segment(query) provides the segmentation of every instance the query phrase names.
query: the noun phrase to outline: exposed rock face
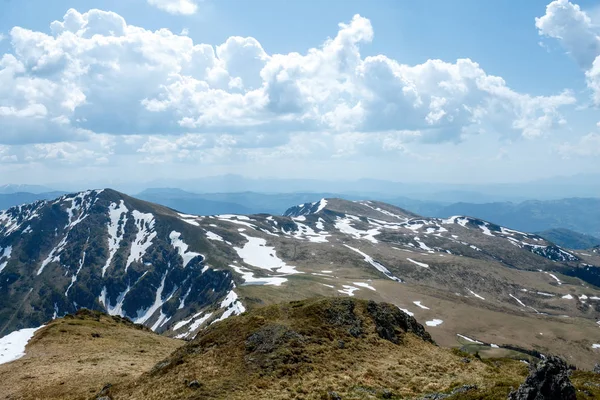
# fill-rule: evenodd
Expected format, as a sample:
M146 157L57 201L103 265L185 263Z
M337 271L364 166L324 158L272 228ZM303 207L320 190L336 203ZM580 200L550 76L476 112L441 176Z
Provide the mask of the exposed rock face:
M525 382L517 390L510 393L508 399L511 400L576 400L576 391L569 378L569 368L564 360L550 355L549 357L539 362L531 371Z
M371 300L366 309L375 322L377 332L381 338L388 340L396 344L399 343L401 335L405 332L410 332L420 337L424 340L428 342L434 343L429 333L425 330L423 326L416 321L417 320L390 304L384 303L377 303Z

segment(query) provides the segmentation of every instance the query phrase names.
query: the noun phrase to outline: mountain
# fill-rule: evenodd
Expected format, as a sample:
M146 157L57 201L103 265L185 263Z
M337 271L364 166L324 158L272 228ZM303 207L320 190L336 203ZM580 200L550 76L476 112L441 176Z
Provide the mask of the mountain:
M14 193L0 193L0 210L4 210L14 206L30 203L40 200L47 200L56 198L67 193L59 192L29 193L25 192L16 192Z
M141 191L140 187L177 187L190 192L219 193L245 192L280 193L311 192L317 193L326 192L370 198L384 199L402 196L419 200L448 203L461 202L478 203L501 202L521 202L529 199L548 200L563 198L567 192L572 197L597 197L600 192L600 174L580 175L522 182L510 183L461 184L457 183L425 182L401 182L389 180L365 178L353 180L331 179L252 178L239 175L225 175L204 177L195 179L174 179L170 176L165 179L158 179L148 182L137 182L121 185L132 193ZM89 182L81 182L79 186L89 184ZM60 183L62 187L69 183Z
M0 185L0 194L28 193L39 194L52 192L56 192L55 190L45 186L37 185L15 184L6 184L4 185Z
M578 233L568 229L564 229L557 228L536 233L547 240L566 248L583 250L592 248L592 247L600 245L600 239L592 236Z
M163 205L187 213L199 215L230 214L255 214L266 213L276 215L281 215L293 204L313 202L326 197L339 197L349 200L359 200L358 196L346 196L333 193L273 193L275 194L253 192L193 193L174 188L156 188L145 190L134 197Z
M593 236L600 237L600 198L566 198L566 199L542 201L527 201L519 203L488 203L484 204L458 203L441 208L432 215L439 217L447 217L453 215L468 215L527 232L536 232L558 228L567 229Z
M199 215L204 215L225 214L229 213L238 214L251 214L255 212L254 208L246 206L244 202L237 203L221 200L215 201L194 193L184 191L180 189L174 189L162 188L160 189L148 189L136 195L137 198L166 206L187 213Z
M570 251L535 235L508 228L472 217L427 218L385 203L370 201L351 201L333 198L293 206L280 216L266 214L193 216L106 189L66 195L56 199L12 208L0 214L0 336L18 329L38 327L53 317L73 313L82 307L128 318L166 336L189 339L217 322L260 306L318 296L356 297L392 303L425 322L434 340L442 346L457 346L463 336L484 343L506 344L562 355L578 366L591 367L598 357L593 346L600 314L600 253L592 251ZM531 335L532 325L541 334Z

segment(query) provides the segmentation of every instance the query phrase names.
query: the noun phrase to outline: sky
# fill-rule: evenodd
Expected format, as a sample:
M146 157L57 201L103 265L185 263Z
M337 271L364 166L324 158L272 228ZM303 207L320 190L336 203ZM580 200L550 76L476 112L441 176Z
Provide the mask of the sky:
M600 172L600 7L596 1L507 1L301 0L0 0L0 183L49 184L59 182L138 182L172 178L181 180L232 173L252 177L339 179L373 178L409 182L474 183L518 182Z

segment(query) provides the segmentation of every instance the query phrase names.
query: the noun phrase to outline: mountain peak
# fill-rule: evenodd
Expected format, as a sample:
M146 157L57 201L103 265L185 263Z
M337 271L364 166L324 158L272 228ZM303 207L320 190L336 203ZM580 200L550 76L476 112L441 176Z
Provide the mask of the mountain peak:
M417 215L397 207L382 202L374 201L353 201L337 198L325 198L315 202L302 204L289 208L284 214L284 216L297 217L313 214L318 214L324 211L328 211L340 214L348 214L367 217L392 222L407 221L408 219L418 217Z

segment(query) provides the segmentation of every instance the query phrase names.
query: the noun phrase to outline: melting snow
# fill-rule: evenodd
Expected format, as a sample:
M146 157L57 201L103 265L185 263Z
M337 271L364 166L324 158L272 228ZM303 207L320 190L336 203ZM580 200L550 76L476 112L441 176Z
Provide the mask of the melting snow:
M459 334L456 335L470 342L478 344L483 344L483 343L477 340L472 339L466 336Z
M224 242L224 239L219 235L210 231L206 231L206 235L207 239L215 241L219 241Z
M399 309L405 313L410 316L415 316L413 315L415 314L410 311L406 309L398 307Z
M137 311L137 316L134 320L134 322L139 324L143 324L151 318L155 312L163 306L172 296L172 294L163 300L162 296L168 271L165 271L161 280L160 286L157 289L154 302L149 308L145 309L141 309Z
M213 322L218 322L223 320L233 315L238 315L245 312L245 308L241 302L239 301L238 296L232 289L221 303L221 308L226 308L225 312L216 320Z
M195 226L199 226L199 223L195 220L199 218L198 216L186 214L178 213L179 216L181 220L191 225Z
M276 256L275 248L266 245L266 240L261 238L253 237L241 234L243 236L247 239L247 241L242 248L234 247L234 249L246 264L256 267L269 270L273 270L283 274L289 274L302 273L294 268L297 267L290 266Z
M378 262L376 261L371 257L359 250L348 245L344 244L344 246L356 252L365 258L364 259L364 260L373 266L378 270L383 273L390 279L394 280L398 282L402 282L403 281L399 278L398 278L391 274L391 272L384 266Z
M561 297L564 299L572 300L574 297L570 294L568 294Z
M419 307L423 309L427 309L427 310L431 308L424 306L425 305L421 304L421 301L413 301L414 304Z
M408 261L421 267L428 268L429 268L429 265L424 263L419 262L411 259L412 258L407 258Z
M108 236L108 242L109 254L106 262L102 269L103 278L114 256L120 247L124 234L124 228L127 222L127 214L128 210L125 205L123 200L121 200L119 205L113 202L109 206L109 221L107 226ZM121 219L123 219L122 225L120 226Z
M131 245L131 250L126 265L125 272L133 262L139 262L149 248L152 244L152 240L156 237L157 234L154 230L155 221L154 216L150 213L142 213L136 210L135 209L132 213L137 229L136 237Z
M481 300L485 300L485 298L477 294L471 290L468 289L469 292L474 296L481 299Z
M594 349L598 349L600 348L600 344L592 344L592 348Z
M316 213L318 213L322 211L327 205L327 200L323 198L319 202L318 209L317 207Z
M360 221L359 218L351 215L347 215L346 218L342 218L338 217L334 225L336 229L343 233L351 236L357 239L362 239L367 240L373 243L379 243L374 237L380 233L378 229L371 229L367 231L359 230L355 228L351 225L353 221Z
M421 241L419 237L415 237L414 240L418 243L420 248L429 252L433 252L433 249L432 249L426 245L426 244Z
M79 273L84 265L86 256L86 252L84 250L83 255L81 260L80 260L78 268L75 274L71 277L71 281L68 287L65 292L65 297L68 296L69 291L76 281Z
M439 325L443 323L443 320L439 319L434 319L430 321L426 321L426 325L432 327L438 326Z
M0 273L7 266L8 262L10 259L12 251L12 246L8 246L3 251L1 247L0 250L0 260L4 259L6 261L0 262Z
M485 225L479 225L480 229L482 230L485 235L494 237L496 235L493 235L488 227L488 224L486 223L483 224Z
M522 301L513 295L511 294L509 294L509 296L516 300L522 307L529 308L533 310L537 313L540 313L536 309L530 306L525 305Z
M44 327L43 325L37 328L28 328L15 331L1 338L0 339L0 364L4 364L19 359L25 355L25 348L30 339L33 337L36 331Z
M68 233L67 233L58 245L54 248L43 262L38 270L37 275L41 274L46 266L52 262L60 262L60 254L66 245L67 241Z
M376 289L370 285L366 283L362 282L353 282L354 285L361 287L367 288L371 290L376 291Z
M281 277L272 277L272 276L261 278L255 278L253 272L245 268L236 266L234 265L230 265L238 274L242 275L242 278L246 284L253 285L268 285L279 286L283 283L287 281L287 278Z
M171 243L174 248L178 250L179 255L183 258L183 267L185 268L189 262L193 259L197 257L202 257L203 260L205 258L199 253L188 251L187 250L189 246L181 239L181 233L174 231L172 231L169 236Z
M188 332L188 334L196 330L197 329L207 320L214 314L211 312L196 320L190 325Z
M339 290L337 291L343 294L347 294L349 296L354 296L354 293L352 292L359 290L359 288L352 286L347 285L343 285L344 290Z
M562 282L553 274L546 272L544 272L553 278L557 283L558 285L562 285Z

